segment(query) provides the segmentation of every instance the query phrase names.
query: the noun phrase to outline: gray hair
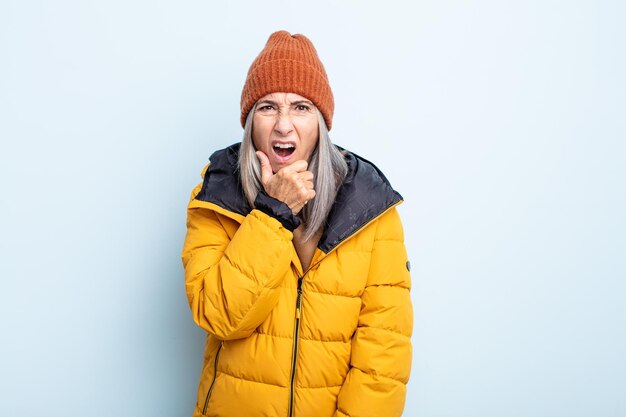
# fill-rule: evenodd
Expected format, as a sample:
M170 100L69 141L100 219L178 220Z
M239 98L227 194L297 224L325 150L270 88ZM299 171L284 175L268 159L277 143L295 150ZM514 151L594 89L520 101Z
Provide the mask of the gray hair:
M319 125L319 138L318 143L310 159L308 170L314 174L314 183L315 197L307 203L299 213L304 225L304 241L309 240L318 230L322 229L335 200L336 195L348 172L347 164L341 151L331 142L326 124L320 111L316 109ZM242 143L239 154L239 168L243 191L251 207L254 207L254 201L262 185L260 180L261 176L261 170L252 137L252 127L253 115L256 109L256 103L247 115Z

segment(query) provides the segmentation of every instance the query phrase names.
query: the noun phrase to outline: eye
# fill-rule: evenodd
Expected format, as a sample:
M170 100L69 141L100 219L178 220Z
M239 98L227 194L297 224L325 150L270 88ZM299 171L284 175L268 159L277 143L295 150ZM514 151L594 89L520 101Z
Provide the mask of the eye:
M270 105L266 105L258 107L257 106L257 110L260 111L269 111L274 110L274 106Z
M300 111L306 111L310 110L310 107L308 105L302 104L298 104L296 107L297 110Z

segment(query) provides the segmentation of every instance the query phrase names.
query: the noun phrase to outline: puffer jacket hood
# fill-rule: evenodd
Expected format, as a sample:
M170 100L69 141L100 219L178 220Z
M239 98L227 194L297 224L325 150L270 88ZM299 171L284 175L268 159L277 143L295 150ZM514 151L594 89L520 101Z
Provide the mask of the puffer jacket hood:
M187 295L195 322L208 333L194 417L263 416L289 417L400 416L403 410L411 362L412 307L409 294L410 275L401 222L396 207L403 200L376 166L363 158L338 146L344 153L348 174L337 195L309 268L304 271L292 243L293 234L275 218L263 211L251 208L243 194L237 169L240 142L211 154L209 166L203 171L203 182L194 188L188 207L187 232L182 254Z

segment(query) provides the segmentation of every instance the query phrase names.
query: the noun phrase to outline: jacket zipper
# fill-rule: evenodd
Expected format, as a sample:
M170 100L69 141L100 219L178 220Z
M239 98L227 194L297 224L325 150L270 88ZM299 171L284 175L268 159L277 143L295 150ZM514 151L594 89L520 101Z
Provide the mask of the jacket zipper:
M324 256L316 262L308 267L301 277L298 278L297 288L296 311L294 335L294 339L292 351L292 358L290 384L290 395L288 411L288 417L293 417L294 390L298 348L299 336L299 328L301 316L302 284L304 277L311 269L322 261L329 253L333 251L345 241L349 237L355 234L359 230L364 228L390 209L398 205L401 202L399 201L388 206L385 210L375 217L371 219L357 230L344 238L330 251Z
M214 361L214 372L213 379L206 396L205 402L203 408L202 414L205 415L210 397L216 380L217 372L217 367L219 355L223 345L223 341L220 341L220 344L217 351L216 350L216 355Z
M298 349L299 335L299 329L301 314L302 286L304 275L301 277L299 277L297 287L296 310L295 324L294 335L294 340L292 352L292 356L290 388L290 396L288 416L291 417L293 416L294 388L295 382L295 374L296 370Z

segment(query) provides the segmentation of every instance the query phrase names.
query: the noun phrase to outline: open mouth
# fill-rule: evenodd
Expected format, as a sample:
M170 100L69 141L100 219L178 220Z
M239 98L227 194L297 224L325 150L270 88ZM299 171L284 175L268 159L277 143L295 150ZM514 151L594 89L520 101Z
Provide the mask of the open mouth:
M295 150L295 146L293 144L287 143L285 144L277 143L273 145L273 149L276 155L282 158L287 158L292 155Z

